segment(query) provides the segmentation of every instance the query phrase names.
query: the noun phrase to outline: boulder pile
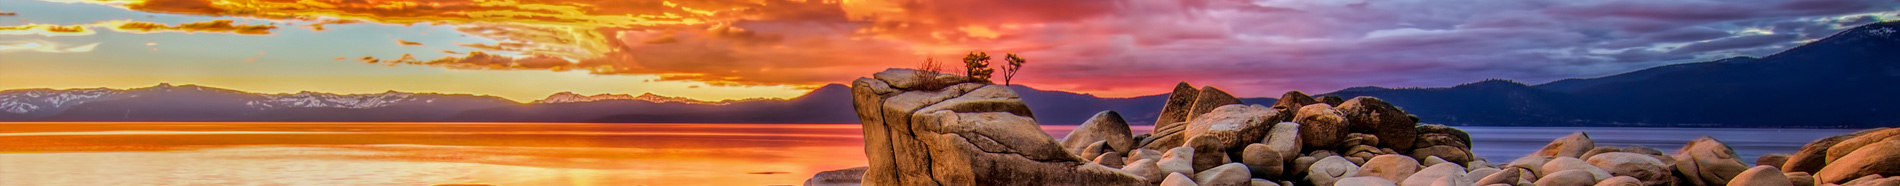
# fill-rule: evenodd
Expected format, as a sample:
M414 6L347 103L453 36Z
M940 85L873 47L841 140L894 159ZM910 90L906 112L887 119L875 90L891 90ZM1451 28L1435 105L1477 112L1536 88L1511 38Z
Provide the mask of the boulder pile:
M1769 154L1750 167L1723 142L1707 137L1694 140L1672 154L1641 146L1613 147L1597 145L1585 132L1553 139L1546 147L1508 163L1496 164L1472 154L1472 138L1463 130L1442 125L1426 124L1392 104L1373 97L1342 98L1331 96L1314 97L1297 91L1285 93L1277 103L1245 103L1216 87L1195 88L1184 82L1176 85L1150 133L1133 134L1119 112L1102 110L1063 139L1055 139L1042 131L1026 105L1009 88L962 76L904 69L892 69L852 82L854 105L863 125L869 166L842 172L829 172L806 185L851 185L834 181L843 174L862 172L859 185L1238 185L1306 186L1361 185L1426 186L1506 186L1555 185L1602 186L1711 185L1900 186L1900 128L1881 128L1817 140L1793 154Z

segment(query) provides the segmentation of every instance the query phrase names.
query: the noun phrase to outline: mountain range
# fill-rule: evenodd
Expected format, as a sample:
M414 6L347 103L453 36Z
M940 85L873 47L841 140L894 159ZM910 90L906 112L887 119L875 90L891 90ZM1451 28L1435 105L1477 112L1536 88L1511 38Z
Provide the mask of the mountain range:
M1468 126L1603 126L1859 128L1900 125L1900 68L1900 22L1884 22L1856 27L1776 54L1760 57L1736 57L1718 60L1667 65L1602 77L1568 79L1533 85L1498 78L1448 87L1416 88L1354 87L1323 94L1343 97L1374 96L1398 105L1427 123ZM849 87L833 83L794 98L706 101L649 94L635 95L617 94L581 95L568 92L556 93L544 99L523 104L492 96L457 94L390 92L367 94L339 94L312 92L265 94L193 85L161 85L127 89L20 89L0 91L0 121L372 121L395 122L595 122L618 123L855 123ZM1166 98L1166 94L1121 98L1111 98L1013 85L1043 124L1080 124L1098 111L1115 110L1135 124L1152 124ZM1268 105L1278 101L1274 98L1242 98L1244 103Z

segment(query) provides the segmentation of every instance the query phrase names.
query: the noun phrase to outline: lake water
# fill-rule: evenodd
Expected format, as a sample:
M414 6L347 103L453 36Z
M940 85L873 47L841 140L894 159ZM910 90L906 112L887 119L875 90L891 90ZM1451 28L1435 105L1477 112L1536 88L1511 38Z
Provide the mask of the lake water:
M0 185L422 185L460 183L479 183L501 185L797 185L818 172L866 165L858 124L552 124L530 123L0 123ZM1551 140L1576 131L1587 131L1601 145L1643 145L1672 152L1691 139L1708 134L1728 143L1750 162L1762 153L1791 153L1809 141L1854 130L1803 129L1556 128L1531 127L1460 127L1472 133L1476 154L1501 163L1536 150ZM1074 126L1043 126L1056 138L1066 135ZM1135 132L1144 133L1152 127L1136 125Z

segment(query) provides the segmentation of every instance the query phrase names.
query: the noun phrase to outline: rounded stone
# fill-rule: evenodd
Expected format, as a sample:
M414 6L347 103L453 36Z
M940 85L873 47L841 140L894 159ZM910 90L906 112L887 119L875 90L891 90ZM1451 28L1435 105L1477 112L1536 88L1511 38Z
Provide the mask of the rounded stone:
M1354 176L1374 176L1382 178L1386 180L1404 180L1417 172L1420 166L1417 161L1410 157L1399 155L1380 155L1368 160L1359 168L1359 172Z
M1595 185L1597 181L1591 173L1581 170L1565 170L1561 171L1556 171L1538 179L1535 183L1538 186L1588 186Z
M1782 174L1781 170L1773 166L1761 165L1746 170L1733 177L1727 186L1793 186L1792 181L1786 175Z

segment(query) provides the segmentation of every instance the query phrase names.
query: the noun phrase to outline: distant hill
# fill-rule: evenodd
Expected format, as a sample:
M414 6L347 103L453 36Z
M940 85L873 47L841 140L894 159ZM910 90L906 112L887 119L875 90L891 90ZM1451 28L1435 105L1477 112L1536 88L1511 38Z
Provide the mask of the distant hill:
M1423 88L1393 89L1373 87L1351 88L1327 94L1345 97L1358 96L1375 96L1392 102L1421 117L1422 122L1463 125L1560 126L1675 126L1698 127L1827 127L1858 128L1900 125L1900 32L1900 22L1883 22L1857 27L1811 43L1761 58L1738 57L1712 61L1668 65L1604 77L1569 79L1532 86L1501 80L1490 80L1446 88Z

